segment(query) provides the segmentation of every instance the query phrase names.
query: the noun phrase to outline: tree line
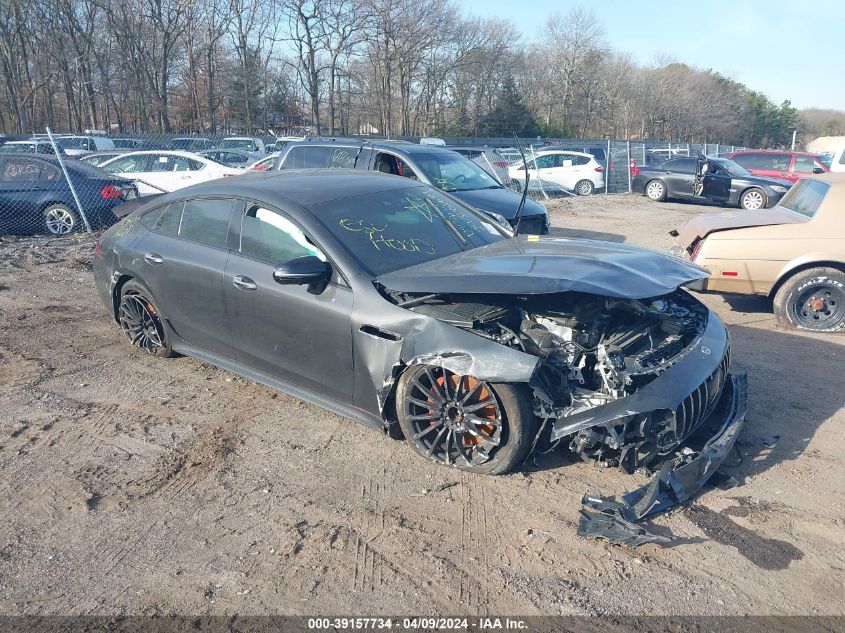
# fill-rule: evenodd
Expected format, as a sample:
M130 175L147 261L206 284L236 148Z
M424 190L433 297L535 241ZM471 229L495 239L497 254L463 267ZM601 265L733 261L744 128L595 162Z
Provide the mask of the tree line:
M803 117L788 101L776 105L764 95L711 69L696 68L670 60L642 66L612 47L591 11L581 8L550 15L535 39L525 38L512 23L497 18L465 15L453 0L0 0L0 127L6 134L38 132L48 125L61 132L100 129L119 134L257 132L423 136L526 136L646 139L775 147L789 144L794 128L811 135L820 130L842 130L845 113L814 111Z

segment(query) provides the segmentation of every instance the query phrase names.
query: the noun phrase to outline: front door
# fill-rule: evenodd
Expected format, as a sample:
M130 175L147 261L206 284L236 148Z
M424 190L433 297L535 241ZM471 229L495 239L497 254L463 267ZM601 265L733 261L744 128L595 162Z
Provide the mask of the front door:
M702 196L709 199L717 201L724 201L729 198L731 185L731 177L725 170L710 162L707 163L708 168L703 177L703 183Z
M248 203L240 223L238 247L231 255L226 269L224 287L236 357L239 362L258 371L309 391L322 394L351 405L353 378L351 328L352 291L334 270L332 280L322 292L304 285L281 285L273 279L273 269L280 264L299 257L314 255L326 260L322 250L310 240L300 228L281 212L258 203Z

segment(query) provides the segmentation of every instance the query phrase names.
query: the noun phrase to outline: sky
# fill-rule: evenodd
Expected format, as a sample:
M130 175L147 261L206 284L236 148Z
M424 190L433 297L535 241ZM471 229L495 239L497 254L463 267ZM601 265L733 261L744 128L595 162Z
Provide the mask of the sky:
M614 50L630 54L639 64L648 64L661 57L716 71L767 95L775 104L787 99L797 108L819 107L845 110L845 0L639 0L605 0L601 2L580 2L568 0L458 0L464 12L479 16L494 16L512 21L529 41L542 33L542 26L547 16L556 11L564 15L575 6L589 7L605 30L607 41Z

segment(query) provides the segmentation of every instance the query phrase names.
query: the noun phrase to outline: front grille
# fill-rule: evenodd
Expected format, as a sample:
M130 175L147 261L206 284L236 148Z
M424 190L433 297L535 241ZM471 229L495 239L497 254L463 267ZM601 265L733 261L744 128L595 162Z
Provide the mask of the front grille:
M683 400L675 412L674 419L674 432L677 439L681 441L688 436L709 416L716 404L723 388L730 364L730 353L728 349L723 357L718 366L708 378L688 396Z

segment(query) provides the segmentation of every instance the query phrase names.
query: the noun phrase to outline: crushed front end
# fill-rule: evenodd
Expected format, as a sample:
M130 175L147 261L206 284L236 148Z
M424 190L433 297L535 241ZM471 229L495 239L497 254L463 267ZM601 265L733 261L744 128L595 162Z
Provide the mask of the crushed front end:
M669 507L670 498L680 503L699 490L728 453L744 420L746 379L730 375L730 339L726 328L711 311L682 288L665 295L643 299L614 298L575 292L540 295L474 295L434 294L426 296L393 296L394 302L540 359L531 381L534 414L541 420L540 445L560 446L600 465L619 468L626 472L658 473L661 502L650 504L646 514L628 509L614 516L620 520L635 520ZM732 437L727 448L718 453L704 448L721 437ZM613 514L608 504L598 511ZM610 519L615 531L621 524Z

